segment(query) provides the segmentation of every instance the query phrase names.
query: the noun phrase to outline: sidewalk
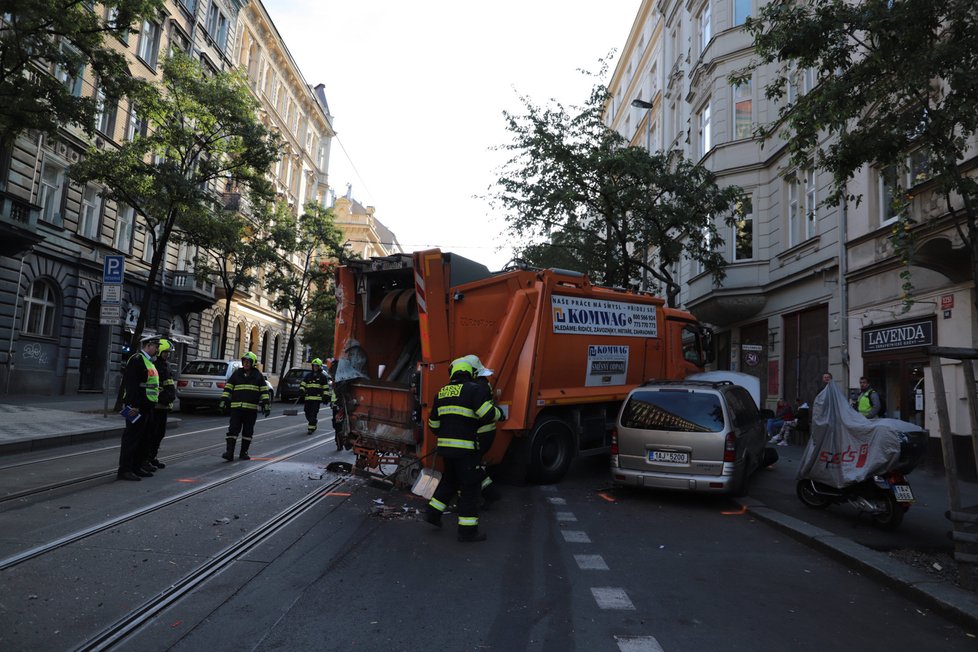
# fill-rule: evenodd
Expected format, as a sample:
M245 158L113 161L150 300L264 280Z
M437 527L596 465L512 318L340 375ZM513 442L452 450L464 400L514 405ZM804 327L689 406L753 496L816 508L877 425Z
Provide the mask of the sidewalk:
M885 550L908 549L927 551L951 549L947 534L951 527L944 514L948 507L945 477L918 469L908 477L917 500L895 532L882 531L870 525L848 506L833 506L823 511L806 508L794 494L795 476L803 449L799 446L777 447L780 457L779 463L751 477L750 496L737 500L751 515L784 531L794 538L841 560L861 572L875 577L929 605L934 609L972 627L978 628L978 593L966 591L888 556ZM101 394L53 397L7 395L0 398L0 456L65 445L86 440L121 436L124 419L110 410L108 416L103 416L104 398ZM961 483L964 505L978 505L978 483Z
M124 427L124 419L113 411L115 396L109 397L107 415L104 411L106 398L101 394L83 394L68 396L10 395L0 396L0 456L73 444L91 440L121 437ZM171 412L170 428L179 423L179 419L174 419Z

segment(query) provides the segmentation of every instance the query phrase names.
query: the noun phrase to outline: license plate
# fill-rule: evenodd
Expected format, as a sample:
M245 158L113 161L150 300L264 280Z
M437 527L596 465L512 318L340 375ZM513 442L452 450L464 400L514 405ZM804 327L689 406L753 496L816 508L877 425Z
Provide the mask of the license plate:
M910 485L893 485L892 487L896 500L900 502L912 502L915 500Z
M208 381L193 381L193 387L210 387L212 382Z
M662 451L649 451L649 462L662 462L688 464L689 458L689 454L684 452Z

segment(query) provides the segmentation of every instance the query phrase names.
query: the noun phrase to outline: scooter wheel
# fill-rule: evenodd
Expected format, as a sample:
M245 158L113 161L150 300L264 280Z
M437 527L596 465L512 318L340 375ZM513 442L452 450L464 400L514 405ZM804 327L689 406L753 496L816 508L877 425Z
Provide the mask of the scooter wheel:
M833 502L828 498L818 493L814 488L811 480L799 480L796 486L796 493L799 499L808 507L814 509L825 509Z
M898 502L892 492L886 492L879 498L884 508L880 513L873 514L872 518L875 525L886 530L894 530L900 525L903 519L905 511L904 506Z

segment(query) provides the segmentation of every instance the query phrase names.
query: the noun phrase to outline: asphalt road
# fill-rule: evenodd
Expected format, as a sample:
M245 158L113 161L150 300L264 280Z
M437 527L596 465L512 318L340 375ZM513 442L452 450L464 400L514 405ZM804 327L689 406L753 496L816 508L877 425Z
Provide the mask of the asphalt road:
M578 460L567 480L556 486L504 487L505 500L481 518L490 540L476 545L456 542L450 517L440 531L416 519L421 498L354 476L268 540L237 557L218 574L148 620L143 627L115 647L128 650L628 650L817 650L845 648L864 650L975 650L976 635L759 521L727 499L656 492L610 490L606 459ZM142 483L99 481L0 507L0 554L4 555L217 480L227 482L56 552L33 567L26 563L0 572L0 649L71 650L88 634L155 594L284 507L335 477L323 468L332 460L349 459L349 453L336 453L326 432L307 437L301 417L260 420L256 459L249 463L222 464L218 449L185 456ZM167 452L194 451L221 435L219 418L195 415L181 430L189 435L167 442ZM26 476L76 473L80 460L18 470ZM326 445L277 462L278 446L312 444L320 436ZM754 493L784 491L773 470L757 478ZM860 523L849 513L822 514L845 527ZM255 472L236 478L229 477L252 464Z

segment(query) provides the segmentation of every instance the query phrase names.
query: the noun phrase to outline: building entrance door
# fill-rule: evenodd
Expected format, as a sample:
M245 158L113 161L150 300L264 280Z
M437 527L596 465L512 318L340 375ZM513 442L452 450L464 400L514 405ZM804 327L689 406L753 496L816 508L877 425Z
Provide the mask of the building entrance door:
M100 326L100 300L96 298L91 301L86 311L80 356L79 381L79 391L101 391L104 379L106 350L107 344L106 333L107 327Z

